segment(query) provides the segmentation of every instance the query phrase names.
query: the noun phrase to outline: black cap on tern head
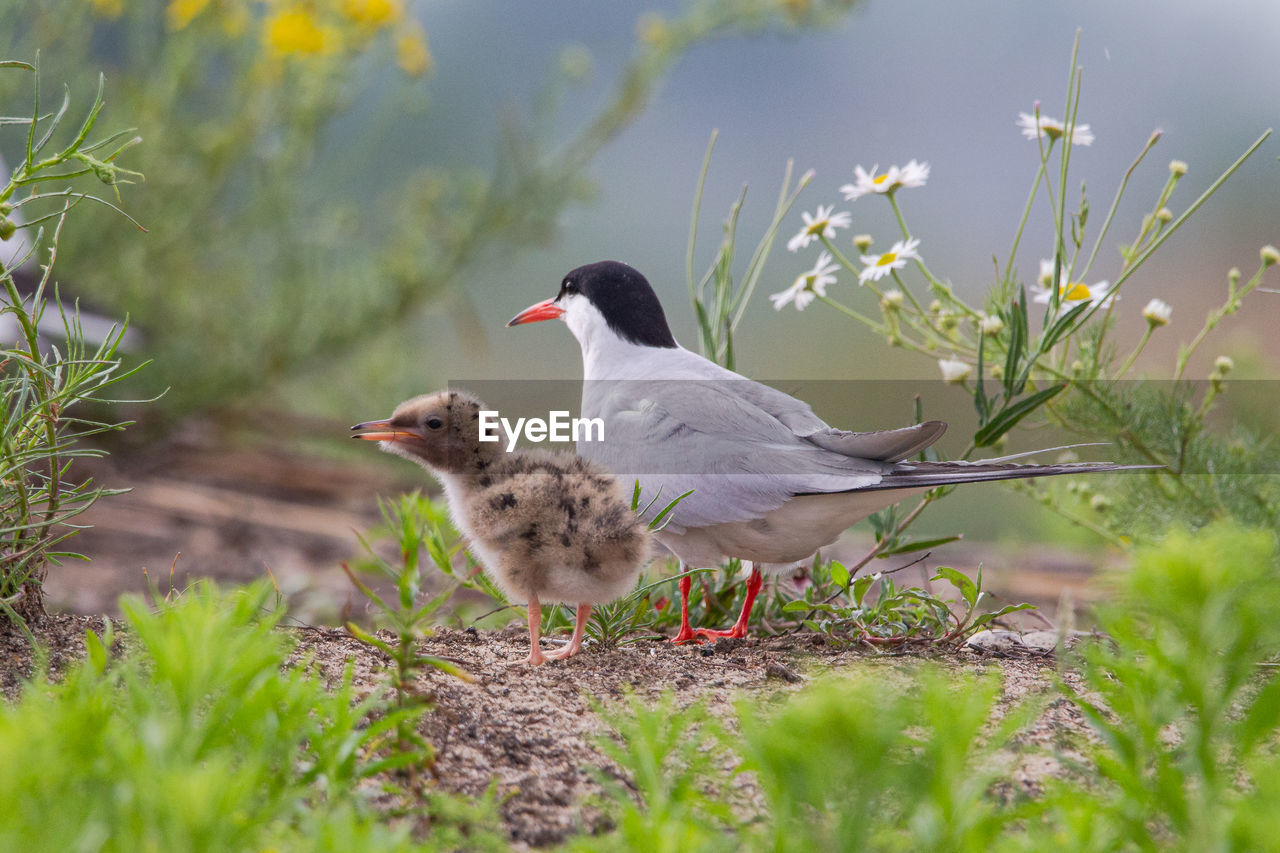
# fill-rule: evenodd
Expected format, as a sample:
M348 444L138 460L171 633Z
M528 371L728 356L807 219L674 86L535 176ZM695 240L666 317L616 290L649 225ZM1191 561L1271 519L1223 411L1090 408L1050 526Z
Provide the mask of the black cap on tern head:
M675 348L677 344L670 330L661 304L646 278L633 267L617 261L602 261L576 268L567 274L563 280L557 302L566 295L576 293L586 297L602 315L610 329L621 338L633 344L663 348Z

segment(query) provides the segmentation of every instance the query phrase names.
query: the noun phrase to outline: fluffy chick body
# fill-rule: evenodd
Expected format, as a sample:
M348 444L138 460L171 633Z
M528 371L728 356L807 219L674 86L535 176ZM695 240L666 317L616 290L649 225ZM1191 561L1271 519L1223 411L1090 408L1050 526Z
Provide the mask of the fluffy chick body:
M525 603L535 594L541 602L596 605L610 602L629 591L648 550L646 527L628 505L615 478L600 465L575 456L547 451L512 451L493 463L484 473L470 482L443 473L441 477L456 525L472 540L475 552L500 588L514 601Z
M541 450L505 450L506 440L480 442L479 414L484 404L465 392L449 391L420 396L399 405L390 419L362 424L352 429L371 430L355 437L379 441L382 449L423 465L441 481L454 523L470 541L470 548L490 577L513 601L530 605L531 663L576 653L590 607L616 599L630 590L651 549L647 527L633 511L619 482L603 466L575 455ZM535 613L542 602L578 604L578 624L567 654L542 656L539 652Z

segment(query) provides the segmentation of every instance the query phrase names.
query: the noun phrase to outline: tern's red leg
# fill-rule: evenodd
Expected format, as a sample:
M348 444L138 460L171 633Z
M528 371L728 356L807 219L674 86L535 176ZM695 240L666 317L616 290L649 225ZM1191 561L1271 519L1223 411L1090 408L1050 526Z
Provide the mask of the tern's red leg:
M746 594L740 615L733 627L728 630L697 629L696 633L700 636L711 639L724 637L729 638L742 638L746 636L748 623L755 600L762 587L763 579L758 563L753 563L753 567L746 586Z
M691 588L691 576L685 576L678 581L678 587L681 598L681 626L677 635L670 640L674 644L682 644L688 642L701 642L701 640L691 627L689 619L689 600ZM680 567L681 571L686 570L683 562Z
M592 610L592 605L583 603L577 606L575 628L571 640L564 647L544 654L545 658L549 660L567 658L577 654L581 646L586 624Z

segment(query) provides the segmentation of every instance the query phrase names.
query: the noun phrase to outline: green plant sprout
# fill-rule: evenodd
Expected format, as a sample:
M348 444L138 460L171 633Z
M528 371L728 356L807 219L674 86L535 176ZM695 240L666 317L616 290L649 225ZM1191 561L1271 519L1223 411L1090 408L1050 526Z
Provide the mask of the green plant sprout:
M874 573L852 578L850 570L840 562L815 559L811 582L805 589L803 597L786 602L780 609L784 614L801 614L801 624L839 644L859 644L880 650L961 645L976 633L1007 614L1035 608L1027 603L1009 604L994 610L978 612L987 594L982 588L982 573L979 567L976 580L953 568L940 566L930 581L945 581L958 595L958 602L949 602L923 589L899 586L888 574Z
M51 149L70 107L69 89L55 113L41 113L39 60L34 63L0 61L0 73L26 73L32 75L34 108L30 117L0 117L0 126L26 126L24 154L10 175L0 177L0 235L10 240L19 227L33 233L27 254L13 259L13 268L0 268L0 316L11 317L21 333L17 342L0 341L0 387L5 401L0 416L0 614L27 633L25 622L43 617L42 585L50 564L82 556L57 547L80 531L74 520L102 496L118 493L74 476L71 467L75 459L102 455L103 451L82 445L85 438L126 427L128 423L96 420L80 413L91 405L111 402L102 392L142 369L144 363L125 371L118 352L127 324L115 325L94 350L87 346L77 308L64 306L51 283L63 227L71 210L83 201L101 204L137 223L116 205L89 192L44 188L51 183L67 184L92 175L119 195L119 186L141 175L116 165L115 158L140 141L129 129L89 141L104 104L104 80L100 75L94 103L70 141ZM12 274L38 251L49 253L33 293L23 296ZM63 340L62 348L41 341L42 322L51 306L58 312ZM20 210L25 220L21 225L10 217Z
M368 556L353 566L344 562L341 566L355 587L376 608L376 620L389 629L394 638L387 641L347 620L345 627L354 638L385 653L396 666L390 678L395 697L392 707L399 712L418 710L418 714L400 714L395 728L396 750L395 765L405 770L411 786L416 786L418 766L431 767L434 755L432 747L417 730L418 717L429 707L430 699L417 688L418 675L430 667L468 681L472 677L451 661L418 652L418 641L431 634L435 616L462 584L456 579L442 591L432 594L422 604L424 556L446 575L453 576L452 559L462 545L446 543L439 511L416 491L395 501L379 500L384 527L398 545L398 560L394 563L382 557L364 536L358 536ZM385 597L358 576L362 574L394 584L394 595Z

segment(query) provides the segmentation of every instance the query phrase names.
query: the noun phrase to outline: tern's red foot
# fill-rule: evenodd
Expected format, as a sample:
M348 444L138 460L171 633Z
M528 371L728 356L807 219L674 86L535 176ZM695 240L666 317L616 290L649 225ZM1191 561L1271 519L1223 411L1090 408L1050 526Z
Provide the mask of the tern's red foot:
M700 635L702 628L697 631L693 630L687 622L682 625L680 630L677 635L671 638L670 642L677 645L691 642L698 643L702 642L702 637L698 636Z
M689 619L689 599L691 587L691 578L687 575L678 580L678 587L681 597L681 627L676 636L671 639L671 643L678 645L690 642L699 643L703 641L691 627ZM680 569L684 570L683 562Z
M702 639L713 640L724 638L745 638L747 634L745 627L735 625L732 629L722 630L699 628L694 632L698 637L698 642Z

